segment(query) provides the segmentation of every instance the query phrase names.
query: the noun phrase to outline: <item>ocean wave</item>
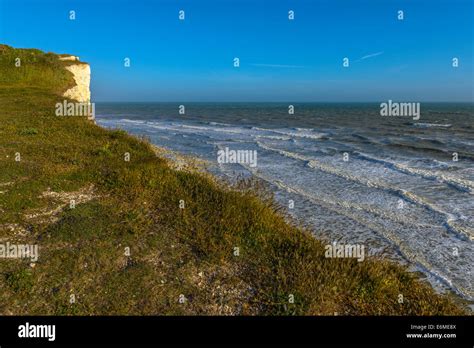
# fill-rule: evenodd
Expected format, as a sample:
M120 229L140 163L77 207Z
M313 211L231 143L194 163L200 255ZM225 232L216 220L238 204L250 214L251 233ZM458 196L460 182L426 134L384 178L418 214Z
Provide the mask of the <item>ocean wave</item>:
M287 136L288 137L283 136L269 135L257 135L254 137L259 138L275 140L279 140L286 141L293 139L292 138Z
M179 127L187 129L196 130L200 130L208 132L218 132L223 133L240 134L244 134L245 132L246 131L242 128L234 127L230 128L216 127L212 127L198 126L182 124L183 125L179 125Z
M411 124L414 125L416 127L428 128L432 127L447 128L448 128L452 126L452 124L441 124L431 123L427 123L417 122L419 123L415 123Z
M215 126L225 126L227 127L232 126L232 125L224 123L214 122L208 122L208 125Z
M284 130L286 131L275 129L271 129L256 127L251 127L251 129L260 131L269 132L275 133L292 137L307 138L309 139L320 140L328 136L328 134L326 133L316 133L311 130L313 129L295 128L296 132L292 132L291 130Z
M182 124L178 126L185 129L200 130L200 131L213 132L217 132L235 134L247 135L255 137L270 137L275 137L272 139L285 140L290 140L290 138L296 137L314 139L321 139L328 134L322 133L315 133L310 130L300 131L295 132L289 131L285 131L273 129L268 129L256 127L252 127L249 129L238 127L211 127ZM270 133L270 134L264 134L252 133L251 130L261 132ZM272 133L279 135L270 135ZM285 137L278 137L282 135Z
M117 122L133 123L134 124L145 124L146 122L145 120L141 120L125 119L121 119Z
M368 138L368 137L353 133L354 134L351 134L352 137L357 139L361 141L362 143L367 144L379 145L380 143L377 142L372 139Z
M467 192L474 195L474 182L470 180L460 178L437 172L437 173L432 172L428 170L418 168L414 168L402 163L398 163L378 158L359 152L355 151L355 155L359 158L374 162L380 163L386 166L397 170L403 173L408 174L420 176L427 179L434 180L448 184L453 187L463 192Z
M211 127L199 126L191 125L181 124L177 127L183 128L195 130L205 130L203 131L215 130L215 127Z
M441 155L450 156L453 155L446 150L437 148L438 147L431 147L430 145L424 146L416 145L416 143L411 144L400 142L389 142L385 144L385 146L393 148L406 149L413 150L419 152L430 152L435 153ZM435 145L437 144L432 144Z
M305 156L295 153L279 149L273 148L258 142L258 146L268 151L274 151L284 156L305 162L307 166L342 178L354 182L373 188L380 189L400 197L409 202L419 205L432 212L442 216L446 228L457 235L462 238L474 239L474 232L467 228L458 229L460 227L453 222L458 219L454 214L447 212L424 198L409 191L403 189L390 186L388 183L381 181L369 180L364 177L358 176L342 171L335 167ZM371 210L371 212L381 215L387 214L385 211ZM394 215L392 218L398 222L402 222L398 216Z

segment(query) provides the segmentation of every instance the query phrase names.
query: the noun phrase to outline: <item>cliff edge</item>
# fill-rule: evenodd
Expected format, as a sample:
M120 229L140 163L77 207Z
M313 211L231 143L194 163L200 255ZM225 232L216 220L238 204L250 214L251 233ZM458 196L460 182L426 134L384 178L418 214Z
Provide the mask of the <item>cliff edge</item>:
M64 92L63 96L81 103L90 103L91 94L90 89L91 72L90 65L86 63L79 61L79 57L70 55L62 55L58 58L62 61L70 61L74 63L65 67L66 70L70 71L73 75L74 80L76 84L74 87L70 88ZM94 119L94 115L90 115L89 119Z

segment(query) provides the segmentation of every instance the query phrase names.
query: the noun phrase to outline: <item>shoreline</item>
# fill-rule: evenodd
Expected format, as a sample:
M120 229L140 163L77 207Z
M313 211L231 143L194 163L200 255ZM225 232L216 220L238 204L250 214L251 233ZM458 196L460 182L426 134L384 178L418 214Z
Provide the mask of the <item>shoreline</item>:
M208 173L206 169L208 163L204 160L177 152L167 148L162 147L147 140L145 142L149 143L156 156L168 159L171 167L176 170L180 170L184 171L202 173ZM135 136L132 134L127 132L131 136Z

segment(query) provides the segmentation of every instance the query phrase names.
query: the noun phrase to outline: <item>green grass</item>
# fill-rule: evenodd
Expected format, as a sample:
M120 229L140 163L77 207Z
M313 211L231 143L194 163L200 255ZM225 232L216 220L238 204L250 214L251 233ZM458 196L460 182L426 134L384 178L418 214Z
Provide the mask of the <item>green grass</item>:
M148 143L119 131L105 130L80 117L54 117L55 103L62 100L61 93L72 85L72 76L63 67L69 64L58 60L56 55L0 45L0 186L0 223L0 238L3 242L38 243L40 256L34 268L25 260L0 259L0 314L52 314L69 315L126 314L163 315L218 314L302 315L448 315L463 314L464 310L450 298L435 294L430 287L400 266L384 260L368 258L362 263L352 259L329 259L324 257L324 245L308 232L288 224L272 203L251 189L232 190L205 174L174 170L165 159L157 157ZM50 221L27 218L28 214L57 207L60 199L43 195L49 190L61 193L75 192L91 185L95 188L93 198L72 208L67 205ZM130 162L123 161L125 152L130 153ZM17 56L21 59L21 67L14 67ZM185 200L185 209L179 209L179 200ZM234 247L239 247L240 255L234 256ZM399 294L404 296L403 304L398 302ZM181 294L186 298L184 303L178 302ZM130 256L125 255L125 248L130 248ZM22 160L14 161L18 152ZM294 296L294 303L289 302L290 295ZM70 303L73 294L76 302Z

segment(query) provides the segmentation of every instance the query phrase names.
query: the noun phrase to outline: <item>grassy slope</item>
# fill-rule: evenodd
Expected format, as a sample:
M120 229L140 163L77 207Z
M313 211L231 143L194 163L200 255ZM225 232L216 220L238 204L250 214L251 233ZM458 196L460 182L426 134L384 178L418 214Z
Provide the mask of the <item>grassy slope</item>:
M19 243L39 243L41 256L34 268L25 260L0 259L0 314L11 314L314 314L318 315L349 314L458 314L463 312L447 298L434 294L430 287L417 280L398 265L378 260L326 259L322 244L305 232L288 225L271 205L250 192L237 192L223 187L204 175L172 170L165 160L156 157L149 144L119 131L107 131L78 117L54 117L54 103L62 100L61 93L72 84L72 77L54 55L35 50L22 50L0 45L0 192L0 240ZM74 192L91 184L95 187L95 198L71 209L67 206L59 213L57 221L43 222L25 217L29 213L57 205L54 199L40 196L49 188L56 192ZM14 67L14 57L22 57L22 68ZM123 160L124 152L132 154L130 163ZM127 245L131 250L131 257L123 255ZM21 162L14 161L16 151L21 154ZM181 198L185 201L185 209L178 209ZM240 247L240 256L234 256L234 247ZM295 303L288 303L289 294L294 294ZM404 294L404 303L398 303L398 294ZM75 294L76 303L70 304L70 294ZM185 303L179 303L180 293L186 297Z

